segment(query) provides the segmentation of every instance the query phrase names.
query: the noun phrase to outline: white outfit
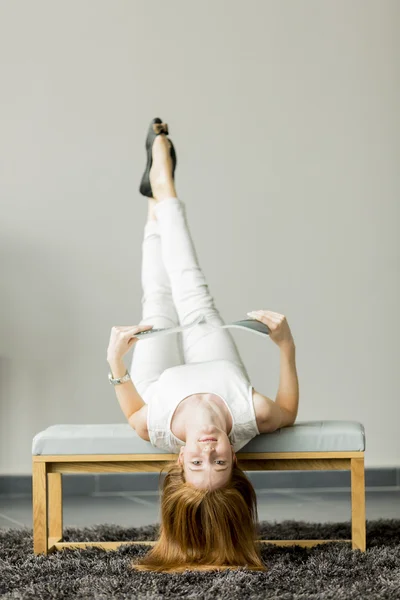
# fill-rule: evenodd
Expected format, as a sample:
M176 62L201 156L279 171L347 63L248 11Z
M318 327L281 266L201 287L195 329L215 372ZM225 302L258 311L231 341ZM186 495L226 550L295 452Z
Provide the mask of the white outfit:
M139 324L151 324L158 328L190 323L202 313L206 318L208 323L198 325L186 331L158 337L138 340L134 346L130 371L132 380L139 394L148 405L148 423L150 440L155 446L176 452L184 442L175 437L170 430L171 416L179 402L189 395L200 393L216 393L225 401L232 415L233 423L230 439L236 451L258 434L252 398L252 386L232 335L228 329L215 329L215 325L225 324L215 305L199 263L186 219L186 207L183 201L175 197L169 197L157 203L154 209L157 219L145 223L142 247L142 318Z
M171 423L174 412L180 402L189 395L206 392L220 396L227 406L232 418L232 428L228 436L235 452L239 450L253 438L260 433L257 427L252 396L253 387L243 372L236 364L229 360L220 359L176 366L165 370L153 388L151 396L148 400L148 418L147 422L150 441L154 446L177 453L184 442L174 435L171 430Z

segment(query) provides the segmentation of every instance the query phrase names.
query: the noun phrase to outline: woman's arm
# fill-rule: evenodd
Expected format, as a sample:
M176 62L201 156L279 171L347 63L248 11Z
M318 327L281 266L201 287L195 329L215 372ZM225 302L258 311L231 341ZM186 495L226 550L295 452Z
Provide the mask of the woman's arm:
M253 397L254 406L258 428L261 433L272 432L283 427L293 425L297 417L299 400L299 388L295 360L295 345L291 343L280 347L280 377L279 386L275 401L259 393L254 390Z
M279 386L275 402L279 406L288 412L293 418L293 422L296 420L298 411L299 397L299 386L295 358L296 348L294 342L280 347L280 377Z
M270 310L256 310L246 314L260 321L268 326L270 340L277 344L280 350L280 376L279 387L275 402L257 392L254 395L254 406L256 414L258 427L260 432L269 432L294 423L297 417L299 397L299 388L295 360L295 345L292 334L285 315Z
M122 411L130 424L132 425L130 421L135 413L145 406L145 403L136 389L132 381L129 380L121 384L114 386L115 391ZM116 378L122 377L126 372L126 367L122 358L116 358L108 361L113 377Z

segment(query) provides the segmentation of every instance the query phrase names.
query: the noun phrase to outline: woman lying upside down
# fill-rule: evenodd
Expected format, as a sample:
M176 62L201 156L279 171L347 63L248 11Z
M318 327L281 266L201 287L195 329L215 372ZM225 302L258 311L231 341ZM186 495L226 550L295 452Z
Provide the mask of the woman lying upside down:
M236 453L256 435L292 425L297 418L299 393L295 359L295 344L285 316L269 310L259 310L247 314L269 326L271 339L280 349L281 366L279 390L275 401L254 390L233 338L228 330L219 328L224 322L215 305L199 263L187 222L185 203L177 196L174 180L176 153L171 141L167 138L168 128L159 118L152 120L147 138L148 164L140 188L141 193L149 198L149 210L142 243L142 319L138 325L112 327L107 355L112 377L116 379L126 376L120 386L116 381L115 390L123 413L138 435L154 446L177 454L179 458L167 467L161 491L161 522L159 539L148 553L131 567L136 569L160 571L207 570L245 566L254 570L265 570L257 541L257 515L256 494L250 481L238 465ZM190 323L201 314L205 316L206 322L180 333L151 338L137 345L139 331ZM122 358L134 344L131 369L127 370Z

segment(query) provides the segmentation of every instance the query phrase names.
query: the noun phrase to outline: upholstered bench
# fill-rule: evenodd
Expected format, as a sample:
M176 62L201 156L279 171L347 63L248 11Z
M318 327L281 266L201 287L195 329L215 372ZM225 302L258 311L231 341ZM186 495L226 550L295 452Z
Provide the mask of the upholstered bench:
M149 442L140 438L128 424L63 424L51 426L35 435L32 445L33 535L34 554L46 553L68 547L98 546L108 550L116 549L119 545L135 543L150 544L155 542L63 542L62 503L62 473L105 472L160 472L166 461L175 460L178 456L153 447ZM237 453L239 466L246 471L265 470L351 470L351 501L352 531L351 540L261 540L261 542L283 546L296 545L311 547L317 544L335 541L352 543L352 548L366 551L364 450L365 446L364 426L360 422L330 420L299 422L271 433L262 434L254 438Z

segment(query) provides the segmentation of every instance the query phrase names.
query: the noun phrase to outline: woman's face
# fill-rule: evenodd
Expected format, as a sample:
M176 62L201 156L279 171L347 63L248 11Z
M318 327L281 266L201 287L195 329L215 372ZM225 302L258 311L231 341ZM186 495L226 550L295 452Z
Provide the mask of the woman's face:
M208 427L197 431L187 437L185 446L181 448L178 461L183 467L186 481L199 488L219 488L230 480L233 465L236 460L235 454L226 432L216 427Z

